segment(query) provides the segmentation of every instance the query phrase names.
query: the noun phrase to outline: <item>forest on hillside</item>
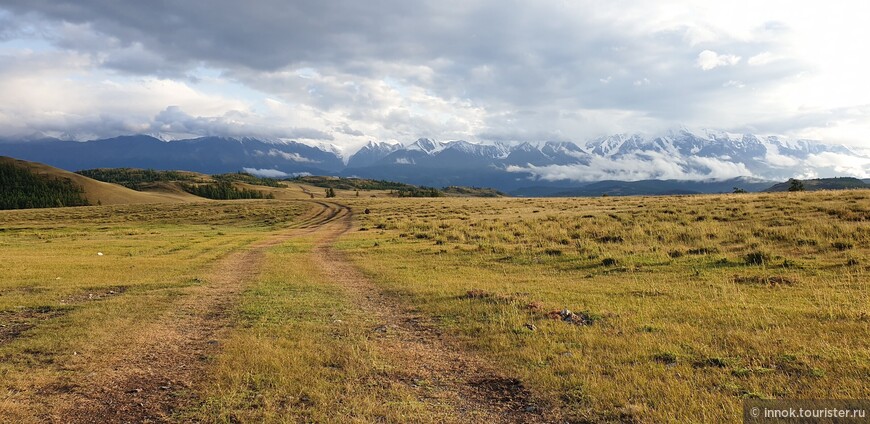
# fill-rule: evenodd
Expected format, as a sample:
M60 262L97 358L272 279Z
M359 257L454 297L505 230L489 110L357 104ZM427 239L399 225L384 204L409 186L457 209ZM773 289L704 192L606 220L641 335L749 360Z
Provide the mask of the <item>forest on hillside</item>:
M0 163L0 209L16 209L73 206L86 206L90 204L84 196L84 190L67 179L63 179L37 175L27 168L10 163Z

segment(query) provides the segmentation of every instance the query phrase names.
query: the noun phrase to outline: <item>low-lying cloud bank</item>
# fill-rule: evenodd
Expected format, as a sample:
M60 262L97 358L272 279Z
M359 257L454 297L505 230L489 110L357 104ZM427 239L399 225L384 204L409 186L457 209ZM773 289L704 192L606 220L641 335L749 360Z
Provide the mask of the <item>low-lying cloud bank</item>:
M510 166L505 169L509 172L530 174L533 180L554 181L566 180L582 182L609 180L631 181L650 180L723 180L741 177L763 178L777 180L795 177L800 178L816 178L838 176L852 176L860 178L870 178L870 158L827 152L809 155L806 159L801 160L790 158L791 162L785 167L771 166L767 172L753 172L746 164L705 157L696 157L682 158L654 152L646 152L615 158L593 157L588 164Z

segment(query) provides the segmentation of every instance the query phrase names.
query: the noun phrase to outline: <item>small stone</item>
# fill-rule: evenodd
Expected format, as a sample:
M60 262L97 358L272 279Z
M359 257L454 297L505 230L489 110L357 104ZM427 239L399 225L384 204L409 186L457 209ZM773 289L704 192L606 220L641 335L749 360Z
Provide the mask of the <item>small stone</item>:
M129 390L126 393L130 394L134 394L142 392L142 389L140 388L137 388Z
M524 408L524 410L525 412L530 413L535 412L537 409L537 407L533 405L529 405Z
M388 329L386 325L381 325L373 329L374 332L383 333L387 333Z
M159 386L159 389L162 390L169 390L171 387L169 385L165 385L163 386Z
M524 326L527 329L533 332L537 330L537 328L534 324L530 323L525 323Z

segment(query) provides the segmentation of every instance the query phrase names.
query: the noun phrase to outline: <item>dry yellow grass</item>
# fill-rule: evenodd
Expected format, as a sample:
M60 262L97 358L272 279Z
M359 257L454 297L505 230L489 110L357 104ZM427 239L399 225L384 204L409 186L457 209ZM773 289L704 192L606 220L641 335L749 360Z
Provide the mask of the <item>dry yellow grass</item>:
M631 420L639 422L729 422L739 419L743 398L870 398L870 278L870 191L785 194L569 199L399 199L361 203L373 213L361 216L357 229L340 244L375 281L408 303L438 318L443 329L461 338L468 349L484 355L522 378L543 405L561 411L566 419L596 422ZM568 323L549 313L567 308L578 314L580 325Z
M338 200L355 210L354 226L336 244L368 277L367 292L325 272L317 260L318 220L328 216L299 201L247 201L93 207L0 212L0 319L6 325L0 345L0 417L6 421L37 422L53 411L52 400L76 394L85 374L115 361L133 340L148 339L147 332L210 283L208 269L234 251L292 227L309 228L266 251L258 276L244 283L227 332L203 366L208 379L181 398L199 401L172 416L179 421L235 422L360 421L458 421L459 413L440 396L438 381L400 377L420 365L377 332L382 319L366 300L375 290L433 325L446 342L518 380L530 393L533 405L553 420L597 422L735 422L745 398L870 398L870 191L698 196L564 199L374 198L340 190ZM572 309L574 324L549 312Z

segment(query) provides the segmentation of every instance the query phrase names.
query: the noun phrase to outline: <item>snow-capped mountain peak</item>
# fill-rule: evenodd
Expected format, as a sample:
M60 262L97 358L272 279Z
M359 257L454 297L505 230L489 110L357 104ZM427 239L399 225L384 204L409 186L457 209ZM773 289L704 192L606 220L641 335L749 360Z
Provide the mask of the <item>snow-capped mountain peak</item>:
M428 138L420 138L413 143L407 146L405 150L416 150L421 151L428 154L431 154L444 149L445 148L444 144Z

